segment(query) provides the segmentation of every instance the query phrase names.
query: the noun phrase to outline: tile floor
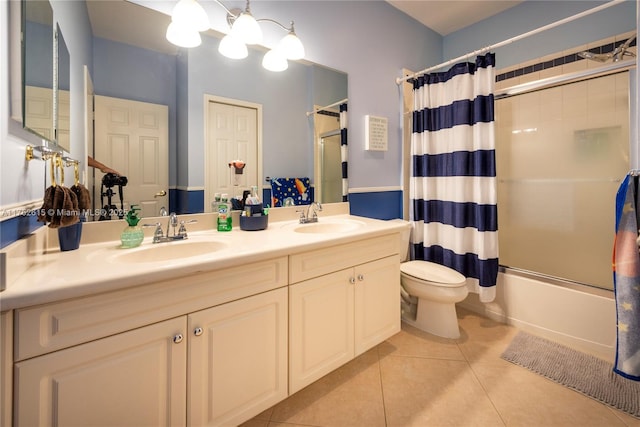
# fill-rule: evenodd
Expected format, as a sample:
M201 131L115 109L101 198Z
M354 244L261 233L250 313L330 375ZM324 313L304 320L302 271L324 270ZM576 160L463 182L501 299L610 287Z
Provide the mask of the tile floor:
M515 327L498 323L458 307L461 335L458 340L441 339L404 324L401 332L345 365L245 423L241 427L350 426L477 426L481 427L500 426L554 427L569 426L640 426L639 420L501 359L500 355L518 331Z

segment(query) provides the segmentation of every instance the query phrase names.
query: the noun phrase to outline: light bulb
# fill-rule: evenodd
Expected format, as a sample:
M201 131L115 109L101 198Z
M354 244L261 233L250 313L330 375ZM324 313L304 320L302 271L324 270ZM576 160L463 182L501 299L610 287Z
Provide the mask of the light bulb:
M304 58L305 54L304 48L300 40L296 35L295 32L292 31L284 37L279 43L277 48L287 59L294 60L298 60Z
M243 12L233 23L231 32L246 44L259 44L262 40L262 32L258 23L251 14L247 12Z
M273 49L267 52L263 58L262 65L264 68L270 71L278 72L286 70L288 67L288 63L285 57L280 54L277 50Z
M248 57L248 50L245 44L240 40L232 34L227 34L220 42L218 49L219 53L228 58L233 59L242 59Z
M174 22L181 26L192 28L197 31L207 31L210 27L208 15L202 6L194 0L180 0L173 9L172 14L172 22Z
M166 37L168 41L177 46L188 48L196 47L201 44L201 40L200 33L190 27L186 27L179 25L175 22L171 22L168 27L166 33Z

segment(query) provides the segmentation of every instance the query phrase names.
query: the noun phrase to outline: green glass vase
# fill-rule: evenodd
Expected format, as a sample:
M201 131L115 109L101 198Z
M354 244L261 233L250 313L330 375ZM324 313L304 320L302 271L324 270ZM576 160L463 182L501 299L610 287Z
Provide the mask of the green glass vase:
M144 238L143 228L135 224L135 226L127 226L122 232L120 237L123 248L133 248L139 246L142 242Z

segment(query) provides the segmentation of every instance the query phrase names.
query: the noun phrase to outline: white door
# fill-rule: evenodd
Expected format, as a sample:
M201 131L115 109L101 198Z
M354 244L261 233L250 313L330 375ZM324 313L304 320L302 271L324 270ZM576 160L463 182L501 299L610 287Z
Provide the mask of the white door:
M100 96L95 96L95 138L94 159L116 170L128 179L127 185L123 187L124 208L128 209L131 204L139 205L141 217L158 216L161 207L168 207L168 106ZM101 182L103 175L100 171L95 170L95 184L97 191L94 198L99 209L107 203L106 195L101 203ZM112 203L121 208L117 185L113 189Z
M248 190L254 185L261 187L262 163L260 136L261 105L216 97L208 97L204 100L206 104L205 113L207 118L205 125L205 212L211 211L211 202L216 192L227 193L230 197L242 195L243 190ZM246 164L241 174L235 174L228 164L235 160L242 160Z

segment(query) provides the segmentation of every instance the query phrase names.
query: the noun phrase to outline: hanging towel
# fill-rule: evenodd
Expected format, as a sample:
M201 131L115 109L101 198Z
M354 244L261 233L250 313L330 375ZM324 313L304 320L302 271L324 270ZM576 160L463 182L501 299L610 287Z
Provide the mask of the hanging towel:
M89 190L82 184L78 183L72 186L71 189L77 197L78 203L78 208L82 216L83 214L91 208L91 198Z
M620 186L616 196L616 203L615 238L613 252L614 289L616 302L617 324L617 340L614 372L629 379L640 381L640 279L639 224L638 217L640 210L637 194L638 188L638 176L627 175Z
M292 198L295 205L303 205L310 204L312 201L310 195L310 178L306 177L300 178L271 178L272 202L272 207L279 207L283 206L284 200L288 198Z

